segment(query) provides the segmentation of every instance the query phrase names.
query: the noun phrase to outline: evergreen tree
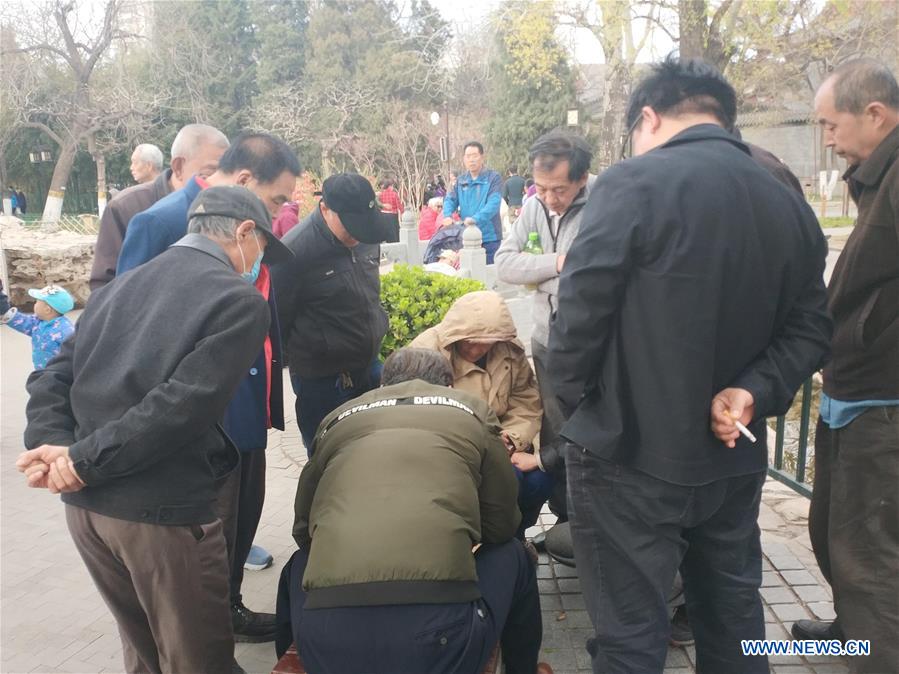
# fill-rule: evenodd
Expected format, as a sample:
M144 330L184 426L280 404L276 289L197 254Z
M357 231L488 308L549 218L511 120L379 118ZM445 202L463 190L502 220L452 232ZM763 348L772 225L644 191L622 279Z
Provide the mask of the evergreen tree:
M566 52L555 36L557 23L552 3L535 0L519 0L503 7L493 18L496 33L497 49L491 67L493 71L490 112L487 128L487 139L492 165L502 172L510 164L524 165L528 147L542 134L565 123L567 109L575 103L575 79Z

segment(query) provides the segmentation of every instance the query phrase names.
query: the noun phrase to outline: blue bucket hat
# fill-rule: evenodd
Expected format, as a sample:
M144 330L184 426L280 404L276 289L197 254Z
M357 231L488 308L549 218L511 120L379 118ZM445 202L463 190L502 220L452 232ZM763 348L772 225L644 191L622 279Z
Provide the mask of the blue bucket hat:
M45 302L52 308L60 314L64 314L70 311L74 308L74 300L68 291L61 287L56 285L48 285L41 289L28 289L28 295L37 300L41 300Z

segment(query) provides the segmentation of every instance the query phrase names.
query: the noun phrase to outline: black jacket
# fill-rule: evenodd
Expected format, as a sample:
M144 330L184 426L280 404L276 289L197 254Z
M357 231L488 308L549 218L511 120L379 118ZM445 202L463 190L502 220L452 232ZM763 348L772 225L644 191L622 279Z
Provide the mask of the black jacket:
M303 377L321 377L365 369L379 352L381 341L387 330L387 317L380 303L379 246L362 244L350 249L338 241L327 227L318 208L313 213L288 232L282 240L295 254L295 259L272 268L273 281L278 299L278 313L290 371Z
M858 220L836 264L828 291L830 308L834 317L833 359L824 372L824 391L833 398L844 401L883 400L899 400L899 126L897 126L863 163L850 169L845 176L853 199L858 206Z
M240 278L219 245L198 234L190 234L164 253L95 292L79 320L74 335L63 343L60 354L28 380L26 448L49 444L69 446L76 471L86 485L80 492L63 495L64 502L119 519L169 525L200 524L213 521L214 483L238 465L239 455L218 424L234 391L262 347L270 319L268 304L254 287Z
M565 410L572 413L561 434L591 452L675 484L698 485L731 476L765 470L767 463L764 417L785 412L799 386L824 361L831 333L823 277L827 246L815 216L804 200L752 160L745 145L715 125L698 125L685 130L659 148L610 168L600 177L583 212L580 233L571 248L560 279L559 306L550 331L548 373ZM750 426L760 441L753 446L741 436L735 449L727 449L710 431L710 402L717 392L729 386L747 388L755 397L755 419Z

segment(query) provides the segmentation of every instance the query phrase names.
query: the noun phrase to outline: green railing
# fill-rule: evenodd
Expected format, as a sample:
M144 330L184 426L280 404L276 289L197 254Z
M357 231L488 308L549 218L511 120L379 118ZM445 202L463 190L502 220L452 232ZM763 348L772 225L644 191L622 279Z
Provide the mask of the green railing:
M770 476L788 486L798 493L811 498L812 486L806 482L808 474L808 447L811 411L813 394L812 380L808 379L803 385L801 392L801 403L799 411L799 430L795 456L790 452L785 453L785 444L787 420L786 416L777 417L775 426L776 434L774 460L767 470Z

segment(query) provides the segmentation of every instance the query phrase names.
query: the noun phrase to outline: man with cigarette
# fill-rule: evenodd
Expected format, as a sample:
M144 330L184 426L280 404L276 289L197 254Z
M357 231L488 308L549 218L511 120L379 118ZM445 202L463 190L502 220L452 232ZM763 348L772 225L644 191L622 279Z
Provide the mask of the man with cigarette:
M757 516L767 465L765 417L785 412L799 386L825 360L831 331L823 280L826 244L814 214L800 196L776 180L750 157L748 148L730 133L736 112L735 91L714 67L699 61L670 58L655 67L633 92L626 118L635 156L608 169L596 182L583 213L582 225L561 272L558 309L551 323L547 372L568 419L562 429L568 478L569 513L575 555L595 635L587 641L595 673L663 672L669 627L666 599L679 567L684 577L688 616L695 636L698 672L768 673L766 657L743 657L740 641L766 638L759 589L761 582L761 549Z
M796 639L870 639L871 656L851 659L853 672L899 672L899 487L899 160L899 85L889 69L871 60L855 60L838 67L816 92L815 107L826 145L848 161L850 167L844 177L859 211L856 224L838 260L828 290L829 307L835 319L831 361L824 370L820 412L815 441L816 472L808 523L811 542L821 571L832 585L837 619L832 622L800 620L791 627Z

